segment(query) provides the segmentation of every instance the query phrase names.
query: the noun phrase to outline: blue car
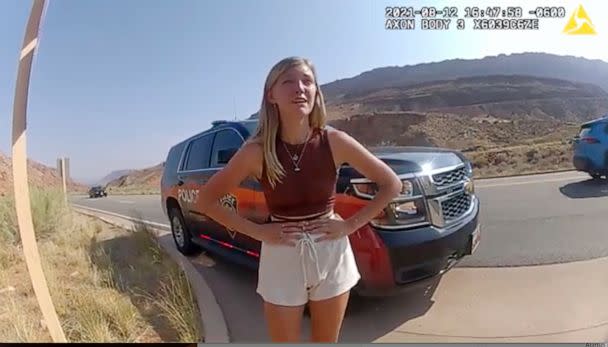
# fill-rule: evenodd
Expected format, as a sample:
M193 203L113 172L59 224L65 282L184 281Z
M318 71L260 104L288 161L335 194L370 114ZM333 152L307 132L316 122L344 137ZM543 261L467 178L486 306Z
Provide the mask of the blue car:
M573 158L573 164L576 170L585 172L595 179L600 179L604 177L608 178L608 115L585 123L581 125L580 133L573 139L573 147L574 151Z

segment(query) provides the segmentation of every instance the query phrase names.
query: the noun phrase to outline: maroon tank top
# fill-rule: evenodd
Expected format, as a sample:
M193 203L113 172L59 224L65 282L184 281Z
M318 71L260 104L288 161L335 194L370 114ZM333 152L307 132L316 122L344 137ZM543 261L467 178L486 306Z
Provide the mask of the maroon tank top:
M291 145L282 141L277 134L276 147L277 156L284 169L285 173L280 182L276 182L274 190L268 181L266 174L266 166L264 165L260 182L270 214L282 216L304 216L329 212L334 208L336 186L338 174L333 158L326 129L314 129L298 165L301 170L297 171L289 155L300 154L304 145Z

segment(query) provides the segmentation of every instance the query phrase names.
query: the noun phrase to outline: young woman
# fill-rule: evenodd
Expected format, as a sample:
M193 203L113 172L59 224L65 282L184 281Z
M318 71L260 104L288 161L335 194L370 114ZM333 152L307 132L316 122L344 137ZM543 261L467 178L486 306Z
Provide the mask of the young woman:
M257 291L264 301L264 309L270 336L273 342L294 342L300 339L304 305L309 304L313 342L337 342L351 289L361 278L347 237L377 215L401 191L401 181L390 168L371 154L359 143L344 132L326 127L326 113L323 95L318 85L314 66L305 58L291 57L278 62L268 74L264 88L257 132L241 148L224 168L213 176L201 190L199 196L206 207L206 215L224 225L262 242ZM378 184L379 191L369 204L345 220L333 212L336 184L339 168L345 162ZM257 224L221 207L217 200L248 177L255 177L261 184L271 216L269 223Z

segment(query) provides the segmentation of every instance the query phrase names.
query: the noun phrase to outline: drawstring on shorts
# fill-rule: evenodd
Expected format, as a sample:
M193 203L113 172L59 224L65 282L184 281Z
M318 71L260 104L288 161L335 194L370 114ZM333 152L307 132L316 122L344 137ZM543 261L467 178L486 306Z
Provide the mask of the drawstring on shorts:
M321 272L319 268L317 252L316 253L315 242L312 238L308 232L304 232L302 238L297 241L296 246L298 250L300 255L300 259L301 267L303 273L304 279L304 283L307 290L316 285L320 282L321 278ZM309 283L308 278L308 270L310 263L306 263L310 259L314 264L316 272L316 282L313 284Z
M304 279L304 283L307 290L309 290L319 284L322 280L322 274L319 265L317 250L315 247L315 241L309 232L302 232L302 238L298 239L296 243L296 249L299 251L301 268ZM316 278L314 283L309 283L308 270L312 265L310 262L314 263L314 266ZM285 219L283 218L271 215L271 221L285 221ZM330 218L335 215L332 210L331 212L324 214Z
M311 300L319 301L343 293L354 286L361 279L353 252L346 236L336 240L318 241L324 239L322 235L307 231L305 225L302 229L294 228L297 233L289 245L283 244L270 244L262 243L257 292L265 301L276 305L291 306L302 306ZM289 223L293 221L295 225L318 218L323 219L341 220L340 216L331 210L325 213L305 216L281 216L270 214L267 223Z

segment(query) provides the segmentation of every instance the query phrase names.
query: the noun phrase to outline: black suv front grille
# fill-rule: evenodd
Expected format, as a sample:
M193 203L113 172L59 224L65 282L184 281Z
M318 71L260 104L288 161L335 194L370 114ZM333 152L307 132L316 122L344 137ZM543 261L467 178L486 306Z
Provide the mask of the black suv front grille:
M466 167L461 167L461 168L433 175L432 177L435 184L439 189L444 188L456 183L464 181L466 177Z
M444 220L447 222L449 222L460 217L469 209L471 205L472 199L470 195L464 192L463 192L442 202L441 204Z

